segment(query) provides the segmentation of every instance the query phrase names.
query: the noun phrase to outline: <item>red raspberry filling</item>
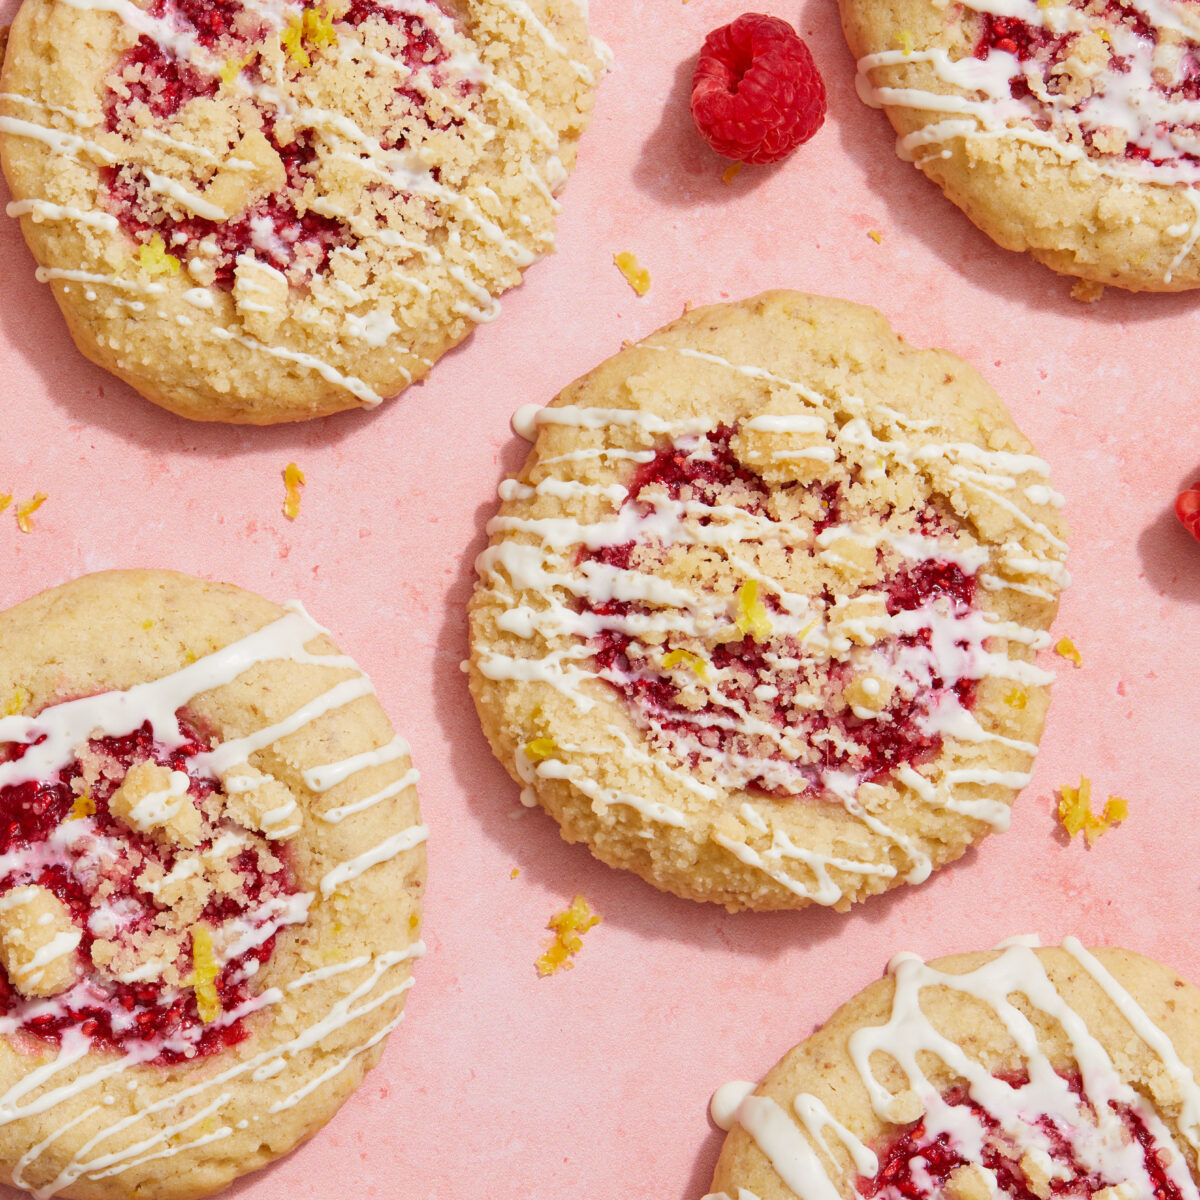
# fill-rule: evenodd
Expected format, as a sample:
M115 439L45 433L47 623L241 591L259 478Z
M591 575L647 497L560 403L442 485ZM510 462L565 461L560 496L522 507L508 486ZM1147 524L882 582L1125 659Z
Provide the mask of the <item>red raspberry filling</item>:
M881 1165L874 1178L858 1178L856 1192L859 1196L889 1200L927 1200L939 1194L952 1172L974 1161L964 1157L947 1132L930 1139L923 1119L910 1126L879 1155ZM965 1089L958 1088L943 1098L948 1105L967 1107L984 1132L982 1154L977 1163L995 1174L998 1195L1013 1200L1044 1200L1045 1192L1033 1192L1020 1166L1021 1155L1004 1135L998 1120L970 1098ZM1048 1185L1051 1196L1065 1200L1087 1200L1103 1189L1122 1183L1124 1179L1106 1179L1084 1167L1064 1132L1046 1115L1037 1118L1035 1125L1045 1135L1049 1154L1056 1169ZM1179 1187L1169 1178L1157 1155L1158 1149L1141 1115L1130 1107L1110 1100L1110 1108L1118 1114L1130 1137L1141 1149L1145 1170L1153 1185L1154 1200L1183 1200ZM1072 1091L1089 1106L1079 1076L1066 1077ZM1006 1077L1006 1082L1018 1087L1026 1080Z
M304 279L325 270L332 250L356 240L343 221L311 212L301 198L313 177L316 149L311 131L303 130L286 144L275 135L276 109L262 105L262 133L283 162L287 178L284 187L227 220L218 222L194 216L179 220L167 216L141 168L131 165L104 168L100 174L107 192L106 207L129 233L146 243L154 233L161 235L169 253L187 252L206 237L218 252L210 257L218 287L233 287L237 257L246 251L284 273L296 267ZM110 87L104 111L108 130L138 136L137 113L146 108L157 121L169 120L193 99L214 97L218 91L218 78L177 58L171 48L143 34L116 67L127 94ZM240 0L155 0L150 11L181 33L194 32L197 41L216 59L234 62L251 56L242 68L257 84L262 82L254 46L271 32ZM411 70L431 73L436 83L449 55L432 29L416 14L406 13L371 0L354 0L335 26L355 26L368 21L383 21L401 32L405 43L396 58ZM425 95L409 84L395 89L418 113L424 109ZM461 123L447 112L432 123L443 129ZM381 138L384 149L396 149L403 139Z
M592 640L597 670L626 699L639 726L677 746L699 743L691 758L694 767L703 755L738 756L799 769L806 781L801 791L783 793L760 773L749 780L748 787L775 795L825 792L824 776L831 772L850 772L870 782L884 777L902 765L929 761L942 750L942 738L922 727L938 692L951 692L967 710L974 705L976 680L931 678L932 691L907 696L898 688L879 716L863 719L838 700L854 676L850 664L833 659L819 668L825 676L817 684L824 704L814 709L799 701L815 687L811 674L781 672L779 659L811 661L812 655L796 637L773 635L761 643L751 636L715 645L708 654L712 667L722 676L716 690L724 703L682 704L678 684L661 664L663 647L642 654L638 639L623 628L603 628ZM650 485L676 500L687 486L691 500L713 505L733 485L741 492L738 507L765 519L768 486L736 459L729 443L737 430L723 426L708 434L709 454L698 459L676 444L663 447L633 475L627 503L648 514L652 508L638 497ZM943 596L954 617L970 613L976 598L976 581L953 562L939 559L903 564L896 573L858 594L879 593L889 615L916 610ZM806 741L813 751L804 763L787 759L778 747L765 751L763 740L729 719L731 712L750 706L756 688L775 688L770 722L791 740ZM653 608L635 601L612 600L594 605L584 601L580 609L624 627L630 617L652 616ZM837 483L809 486L823 514L813 522L814 536L839 521L844 498ZM633 541L584 553L581 558L625 569L649 547ZM932 647L929 628L888 638L895 648ZM916 523L924 534L933 534L943 527L929 508ZM758 593L769 617L782 611L772 594ZM828 593L822 597L828 607L835 599Z
M78 1029L99 1049L128 1052L165 1064L213 1054L248 1037L245 1018L204 1023L193 990L155 982L121 983L95 971L90 952L96 939L88 921L97 911L97 891L106 881L116 882L102 902L120 913L122 935L154 933L162 906L133 880L147 866L158 863L168 874L176 861L175 848L136 832L112 816L107 802L120 784L109 771L87 787L95 812L88 818L71 818L81 789L81 764L75 759L52 779L0 787L0 855L18 855L18 864L4 863L0 894L33 883L49 889L65 904L82 936L76 951L79 980L70 990L48 1000L25 998L0 971L0 1016L17 1023L17 1027L56 1044L67 1030ZM170 750L155 741L148 722L129 735L90 740L89 751L125 768L148 761L190 774L189 795L201 805L218 787L213 779L188 771L191 758L210 749L207 742L181 721L184 743ZM257 838L227 864L237 876L245 904L225 892L213 892L198 919L213 927L240 918L253 924L253 908L271 900L284 900L298 891L286 866L267 874L255 849ZM253 1000L250 984L260 966L270 960L276 936L273 931L265 940L224 963L214 983L223 1014ZM78 819L97 836L67 845L48 845L55 830ZM117 854L115 863L85 852L88 845L105 844ZM192 947L188 945L178 965L182 977L191 972ZM201 851L212 845L211 838L196 848ZM18 746L9 761L25 753Z
M1017 18L980 13L981 32L974 49L975 58L986 59L994 51L1012 54L1023 64L1033 63L1039 68L1049 92L1056 91L1056 68L1071 56L1077 35L1055 33ZM1157 33L1144 14L1125 0L1106 0L1101 13L1113 25L1119 24L1153 45L1158 41ZM1169 97L1180 100L1200 100L1200 62L1193 51L1183 57L1180 67L1181 81L1165 87L1155 81L1148 84ZM1151 148L1132 137L1126 143L1123 154L1126 159L1158 166L1167 165L1168 159L1154 157ZM1041 102L1034 97L1024 74L1017 74L1010 80L1010 93L1016 99L1026 100L1040 108ZM1118 73L1129 73L1129 59L1114 52L1109 61L1109 69ZM1176 151L1173 157L1191 162L1200 162L1200 157L1185 151ZM1084 141L1091 147L1096 131L1086 128L1081 131ZM1097 16L1097 5L1087 4L1088 13ZM1078 0L1072 0L1073 7L1081 9L1086 6ZM1080 111L1083 105L1074 105L1074 111Z

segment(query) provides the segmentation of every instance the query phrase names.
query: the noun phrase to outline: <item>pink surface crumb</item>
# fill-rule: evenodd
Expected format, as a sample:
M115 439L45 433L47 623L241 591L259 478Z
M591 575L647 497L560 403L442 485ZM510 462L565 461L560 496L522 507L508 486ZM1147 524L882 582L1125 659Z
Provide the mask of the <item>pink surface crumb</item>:
M498 1195L544 1200L636 1194L693 1200L705 1193L722 1137L705 1115L710 1091L731 1078L755 1079L905 948L929 956L986 946L1020 932L1122 945L1161 959L1200 983L1200 945L1192 935L1197 897L1196 679L1200 677L1200 549L1173 516L1174 495L1200 476L1190 355L1200 297L1108 294L1092 307L1071 300L1070 282L992 244L893 151L890 127L854 96L853 65L829 0L762 6L797 26L828 85L829 114L818 136L781 164L721 178L727 164L697 138L688 109L692 69L705 33L741 12L741 0L591 0L593 29L616 54L563 202L558 254L533 267L498 319L441 362L426 383L376 411L267 430L198 426L158 410L77 355L47 288L38 285L15 220L0 222L0 387L7 413L0 445L0 491L17 499L0 517L0 608L91 569L143 566L178 568L305 604L370 671L386 709L412 743L430 835L426 960L382 1063L324 1132L287 1158L230 1190L240 1200L325 1200L332 1196L449 1200ZM518 404L546 402L576 375L695 304L744 297L771 286L823 292L878 306L913 344L943 346L970 360L1001 393L1068 499L1073 576L1053 635L1070 637L1084 658L1080 670L1047 653L1059 681L1034 779L1016 804L1013 825L919 887L901 889L852 913L729 914L662 895L563 843L548 818L527 810L482 738L459 666L466 653L464 610L497 483L526 452L507 424ZM1130 817L1088 851L1056 828L1053 791L1081 777L1130 801ZM575 969L540 980L533 965L550 937L545 922L580 892L605 919L586 935ZM284 518L282 469L294 460L307 476L299 518ZM626 249L652 273L651 290L638 299L612 263ZM23 534L13 510L39 491L48 497ZM17 0L0 0L0 25L12 19Z

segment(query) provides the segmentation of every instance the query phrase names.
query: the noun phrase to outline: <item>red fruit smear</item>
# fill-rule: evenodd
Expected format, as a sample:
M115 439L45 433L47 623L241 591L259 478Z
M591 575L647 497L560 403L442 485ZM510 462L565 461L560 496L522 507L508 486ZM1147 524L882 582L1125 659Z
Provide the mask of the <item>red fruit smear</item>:
M794 637L773 636L762 645L751 637L716 645L710 653L715 668L735 668L741 683L724 682L719 687L724 698L748 704L754 688L766 683L778 688L772 723L814 747L814 761L795 765L809 778L804 793L821 793L824 771L853 771L867 780L881 779L901 765L931 760L942 748L942 739L921 730L921 719L928 711L929 696L906 699L898 688L884 718L860 719L846 706L832 712L794 706L798 696L809 691L805 678L783 675L768 656L806 658L807 653ZM630 656L639 640L619 629L607 628L592 638L596 667L631 706L635 719L646 729L701 742L709 752L747 754L783 763L782 753L765 754L743 731L725 727L730 709L707 702L701 709L683 708L669 674L650 667L658 656ZM739 509L766 517L769 485L738 461L730 445L737 428L722 425L707 435L710 449L706 457L690 457L688 449L676 443L659 448L653 460L639 467L630 481L628 502L645 515L653 506L639 498L645 489L705 504L731 504L731 488ZM956 615L964 615L975 605L976 581L950 561L935 560L903 565L895 575L869 590L883 593L888 614L917 609L942 596ZM837 482L809 487L824 513L814 521L814 535L839 522L843 498ZM581 553L580 560L601 562L619 569L629 569L636 553L654 549L632 541ZM582 601L582 610L623 623L625 619L654 612L642 603L616 600L594 605ZM840 696L852 673L848 663L829 663L826 691L830 703ZM964 708L974 705L976 680L962 678L950 688ZM929 536L946 529L931 508L920 515L917 525ZM929 630L890 639L897 646L930 646ZM779 611L773 596L760 590L759 599L769 612ZM778 792L759 775L748 786L773 794ZM931 681L935 690L948 686L937 676Z
M0 876L0 895L17 886L36 884L50 889L65 904L82 936L75 955L85 986L49 1000L25 999L0 971L0 1016L15 1018L21 1028L55 1044L68 1029L81 1029L98 1049L131 1052L160 1063L174 1063L212 1054L244 1040L249 1032L244 1019L207 1025L200 1019L193 990L170 987L161 982L119 983L94 971L89 953L95 939L87 924L96 887L101 882L94 860L88 862L68 848L38 850L71 812L76 795L71 783L82 774L80 764L74 760L53 779L0 787L0 854L28 849L27 865L18 865ZM89 749L113 759L125 768L148 760L190 774L189 795L200 802L217 788L213 779L188 771L192 757L209 749L208 743L182 720L183 744L170 750L155 741L148 721L129 735L91 740ZM107 802L120 783L104 776L91 785L94 832L140 853L169 872L175 860L175 849L129 829L110 814ZM225 963L214 984L225 1013L251 1000L255 966L269 961L275 942L274 933L261 944ZM252 905L298 892L287 868L266 875L252 849L229 861ZM133 870L121 878L124 854L115 866L104 866L103 879L117 883L108 900L142 909L123 930L153 930L159 907L151 896L133 886ZM198 919L214 926L248 912L228 895L214 893ZM182 1037L193 1054L165 1046L155 1051L155 1042ZM191 970L190 947L179 969L184 977ZM114 1028L117 1013L132 1021L132 1027ZM44 866L50 855L61 860Z
M213 238L219 253L211 258L217 287L233 287L237 257L245 251L286 274L302 256L301 276L306 279L326 269L332 250L355 241L350 229L339 220L312 212L300 203L303 191L312 178L316 152L311 131L303 131L293 142L283 143L274 135L275 109L266 105L261 111L264 135L283 161L286 173L285 187L222 223L196 217L174 220L166 214L143 172L135 166L102 169L101 177L107 191L107 209L129 233L146 243L155 232L162 236L167 250L182 257L203 238ZM108 130L136 135L136 114L144 105L158 121L168 120L194 99L215 97L219 80L177 58L172 51L144 34L117 65L119 75L135 68L139 77L124 83L129 96L110 89L104 114ZM194 31L197 41L217 58L242 59L269 30L240 0L155 0L149 11L179 32ZM350 9L335 24L354 26L366 21L384 21L404 33L405 44L395 57L412 70L436 71L450 56L432 29L419 17L370 0L351 0ZM418 113L424 109L425 96L411 85L395 89ZM447 112L435 122L440 129L461 123ZM384 138L384 149L395 149L401 142ZM258 68L253 58L244 69L253 76Z
M930 1139L922 1119L907 1128L879 1155L881 1164L874 1178L859 1177L855 1193L866 1198L881 1196L888 1200L928 1200L933 1194L923 1181L929 1180L939 1193L952 1171L973 1161L962 1155L946 1132ZM948 1105L968 1107L986 1134L978 1164L994 1172L998 1195L1015 1200L1039 1200L1039 1196L1030 1190L1019 1164L1020 1155L1005 1137L997 1120L971 1099L964 1088L958 1088L943 1097ZM1046 1136L1049 1153L1058 1169L1049 1184L1051 1196L1065 1200L1086 1200L1102 1189L1120 1184L1124 1179L1107 1179L1085 1169L1059 1128L1045 1115L1037 1118L1036 1127ZM1131 1138L1142 1148L1144 1168L1153 1184L1155 1200L1183 1200L1179 1187L1168 1177L1157 1156L1157 1149L1142 1117L1133 1108L1110 1101L1110 1107L1119 1115ZM1073 1092L1087 1104L1078 1075L1065 1077ZM1025 1079L1004 1077L1011 1086L1022 1086Z

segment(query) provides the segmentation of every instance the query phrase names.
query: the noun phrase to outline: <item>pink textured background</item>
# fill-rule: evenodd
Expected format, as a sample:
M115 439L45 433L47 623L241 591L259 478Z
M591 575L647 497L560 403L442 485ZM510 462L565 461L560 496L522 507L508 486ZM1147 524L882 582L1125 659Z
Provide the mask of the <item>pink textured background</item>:
M159 565L231 581L280 600L297 596L371 672L385 707L413 745L431 837L426 957L404 1021L376 1071L320 1137L232 1191L243 1200L367 1197L430 1200L509 1196L540 1200L630 1195L684 1200L704 1193L721 1139L705 1115L710 1090L730 1078L755 1078L905 947L929 955L984 946L1021 931L1125 945L1161 958L1199 983L1195 732L1200 550L1173 521L1172 497L1200 471L1200 441L1193 437L1197 297L1109 294L1093 308L1071 301L1068 282L991 244L894 152L886 120L855 100L852 67L830 0L761 5L799 25L829 84L830 116L815 140L778 168L749 168L727 186L721 161L694 137L686 107L692 65L705 31L738 14L741 0L592 0L593 27L616 54L566 195L557 255L533 267L499 319L441 362L427 383L381 409L273 431L197 426L157 410L78 356L11 220L0 222L0 492L49 494L30 535L19 534L11 509L0 516L0 608L90 569ZM481 737L459 667L466 652L464 609L497 482L525 453L507 423L519 403L540 402L620 346L678 315L685 301L712 302L779 286L827 292L878 306L913 343L942 345L970 359L1000 391L1068 498L1074 580L1056 627L1082 650L1082 670L1063 662L1035 779L1017 803L1014 825L920 887L903 889L845 916L823 911L737 916L667 897L563 844L549 819L525 810ZM1052 791L1080 777L1130 800L1130 819L1089 851L1063 840L1052 815ZM536 978L546 919L582 890L603 915L571 972ZM636 299L611 263L617 250L633 250L654 276L649 296ZM283 519L280 471L294 459L309 476L299 520ZM0 25L11 19L17 0L0 0Z

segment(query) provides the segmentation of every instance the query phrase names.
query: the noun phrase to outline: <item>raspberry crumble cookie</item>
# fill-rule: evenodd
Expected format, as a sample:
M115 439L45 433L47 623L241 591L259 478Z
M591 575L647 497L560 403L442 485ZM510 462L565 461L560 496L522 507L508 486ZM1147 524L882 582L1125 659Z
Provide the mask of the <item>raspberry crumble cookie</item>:
M394 735L368 680L296 603L282 608L235 588L164 572L130 571L83 577L0 614L0 778L0 1162L5 1180L41 1196L199 1198L287 1152L326 1122L379 1058L385 1036L400 1019L418 941L426 830L419 818L406 744Z
M838 907L905 882L918 882L991 830L1006 827L1014 794L1027 783L1048 700L1049 674L1033 664L1066 577L1060 498L997 397L971 368L946 352L911 350L871 308L778 291L745 302L695 310L568 387L549 407L519 411L515 426L536 442L519 477L505 481L471 606L471 686L485 732L529 804L539 803L559 821L566 838L676 894L738 908Z
M968 0L948 5L942 0L840 0L844 30L858 62L860 96L885 110L897 132L900 155L915 162L976 224L1006 249L1025 250L1055 270L1096 283L1138 290L1180 290L1200 286L1200 132L1195 111L1200 95L1200 7L1170 0Z
M14 24L0 81L0 154L27 240L81 350L151 400L188 418L264 424L372 406L424 375L441 354L499 311L495 296L519 282L524 268L552 248L557 199L587 119L601 62L578 0L334 0L307 6L292 0L25 0Z
M729 1132L707 1200L908 1200L1071 1197L1083 1200L1196 1200L1200 1146L1200 992L1152 960L1120 949L1086 950L1075 938L1049 949L1020 938L991 952L960 955L927 963L908 953L895 957L887 975L846 1004L809 1040L793 1049L760 1084L728 1084L713 1096L712 1118Z

